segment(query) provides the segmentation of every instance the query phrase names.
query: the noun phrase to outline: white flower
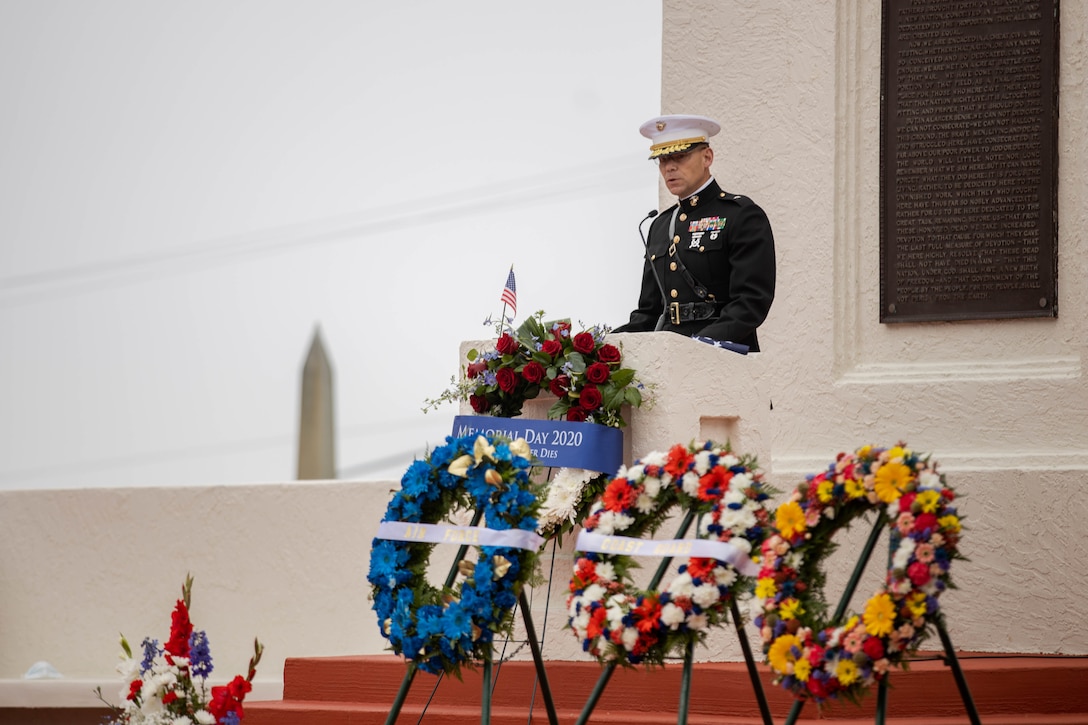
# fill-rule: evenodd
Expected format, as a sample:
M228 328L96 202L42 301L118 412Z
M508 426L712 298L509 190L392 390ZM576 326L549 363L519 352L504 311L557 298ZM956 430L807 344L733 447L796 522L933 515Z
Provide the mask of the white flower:
M712 573L717 584L724 586L731 586L737 579L737 571L731 567L715 567Z
M605 594L605 589L598 584L594 583L589 585L584 591L583 596L589 602L600 600Z
M729 468L739 465L740 461L733 453L727 453L719 457L719 465Z
M649 476L641 481L645 495L656 498L660 492L662 483L660 478Z
M644 475L644 465L640 464L636 464L626 471L621 477L625 478L630 481L636 481Z
M753 485L753 479L750 473L745 472L735 474L730 481L729 486L730 490L739 492Z
M677 629L680 624L684 622L685 616L683 609L670 602L662 607L661 614L661 621L672 629Z
M918 475L918 488L922 490L940 490L943 488L939 475L932 471L926 470Z
M664 466L667 461L667 457L666 453L658 451L653 451L643 456L641 459L642 464L645 465Z
M571 620L571 626L578 632L580 636L584 638L590 621L590 616L587 610L583 609L578 615Z
M692 577L686 571L677 575L668 586L668 592L676 596L691 597L694 591L694 587Z
M614 629L620 626L625 613L622 608L615 606L611 606L606 608L606 617L608 620L610 629Z
M900 540L900 544L893 556L892 565L893 569L905 569L909 563L915 547L915 540L909 537Z
M614 513L614 529L617 531L624 531L632 525L634 524L635 520L632 516L620 513Z
M750 554L752 546L751 542L742 537L734 536L728 543L732 544L737 550L746 555Z
M625 629L622 633L621 638L623 645L628 651L633 650L638 640L638 632L637 628L632 627Z
M612 564L605 562L598 562L595 567L595 573L600 580L611 581L615 579L615 571Z
M738 509L731 509L727 508L722 510L720 525L737 533L742 533L755 525L757 522L755 515L752 511L746 508Z
M599 516L597 526L595 533L603 535L611 535L615 533L615 513L610 511L603 511Z
M718 602L720 596L717 584L704 583L694 589L692 600L701 607L706 608L712 606Z
M203 709L196 712L194 716L199 725L215 725L215 717L206 710Z
M684 492L691 496L697 496L699 489L699 475L692 471L688 471L682 476L681 485Z
M638 511L643 514L650 514L655 510L656 506L652 497L648 493L644 492L639 494L638 498L636 499L635 506Z
M784 557L787 566L794 569L799 569L803 561L803 557L801 553L796 551L791 551Z
M704 450L695 454L694 459L694 471L700 476L705 475L710 467L711 452Z

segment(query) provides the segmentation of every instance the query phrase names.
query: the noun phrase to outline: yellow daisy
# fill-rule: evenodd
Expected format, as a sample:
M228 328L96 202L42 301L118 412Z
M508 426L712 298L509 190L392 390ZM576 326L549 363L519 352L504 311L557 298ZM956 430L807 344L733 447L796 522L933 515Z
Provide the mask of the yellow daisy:
M866 604L863 619L867 633L873 636L885 636L891 633L894 627L895 608L890 596L886 593L880 593L869 600Z
M836 665L835 670L835 676L843 686L848 686L858 679L858 667L852 659L840 659Z
M954 532L959 532L961 529L961 525L957 515L950 514L938 519L938 523L942 529Z
M790 634L785 634L775 639L768 652L768 659L772 668L783 674L789 674L790 664L796 661L800 652L801 641L795 636Z
M810 676L812 667L808 659L800 658L794 664L794 675L800 682L806 682Z
M925 592L918 592L911 594L908 598L907 605L911 613L914 618L925 616L927 609Z
M882 502L889 503L898 500L910 482L911 472L908 466L901 463L890 462L880 467L875 474L874 490Z
M806 610L802 608L800 600L791 597L782 602L779 608L779 613L782 619L786 620L795 619Z
M834 485L832 481L825 479L818 484L817 491L817 496L822 503L829 503L833 498L833 493L832 493Z
M848 498L853 499L860 498L866 494L864 483L860 480L856 479L849 479L845 481L845 490Z
M795 535L803 533L806 529L805 516L804 512L799 504L794 501L789 501L778 507L776 511L776 525L781 535L788 540L793 538Z
M768 599L774 596L777 591L777 588L774 579L771 577L766 577L758 579L755 591L755 596L764 599Z
M936 511L940 501L940 493L933 490L926 490L919 493L915 500L920 505L923 512L932 513Z

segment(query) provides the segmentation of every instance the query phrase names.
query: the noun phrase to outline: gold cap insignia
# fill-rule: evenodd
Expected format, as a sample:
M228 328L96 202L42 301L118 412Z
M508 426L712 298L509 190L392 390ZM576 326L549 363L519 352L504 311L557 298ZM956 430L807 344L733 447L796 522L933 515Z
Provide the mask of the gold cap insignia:
M656 127L659 132L664 130L666 127L666 123L661 121L657 122Z

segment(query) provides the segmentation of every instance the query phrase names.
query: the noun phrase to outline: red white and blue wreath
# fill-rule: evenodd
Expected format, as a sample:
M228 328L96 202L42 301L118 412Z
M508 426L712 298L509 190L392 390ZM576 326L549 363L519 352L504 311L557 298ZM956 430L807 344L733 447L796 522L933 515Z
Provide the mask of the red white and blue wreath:
M538 488L530 479L531 452L525 440L509 442L496 436L448 437L446 445L434 449L425 460L416 460L406 471L373 542L368 580L372 585L373 606L383 634L394 652L401 654L423 672L457 674L461 666L489 660L495 634L508 634L512 625L512 610L522 587L535 571L537 551L543 540L537 534ZM476 545L479 558L460 562L460 577L453 587L438 588L427 582L427 566L431 551L438 540ZM456 508L482 511L482 527L434 526Z
M758 568L748 560L749 551L759 547L770 521L769 494L753 461L708 442L700 447L676 445L666 454L652 452L611 480L583 523L568 600L568 624L588 652L602 662L615 662L626 665L662 663L667 655L704 639L709 629L727 621L731 598L739 586L742 592ZM677 576L657 591L644 591L635 585L630 571L636 567L631 554L685 556ZM675 506L699 514L697 540L655 541L641 537L657 529Z

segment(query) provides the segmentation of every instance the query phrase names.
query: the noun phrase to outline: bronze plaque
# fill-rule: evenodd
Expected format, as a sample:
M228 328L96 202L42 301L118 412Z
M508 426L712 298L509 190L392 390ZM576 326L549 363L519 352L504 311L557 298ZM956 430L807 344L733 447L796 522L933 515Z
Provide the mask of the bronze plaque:
M1058 0L884 0L882 22L880 246L880 322L1057 316L1057 90Z

